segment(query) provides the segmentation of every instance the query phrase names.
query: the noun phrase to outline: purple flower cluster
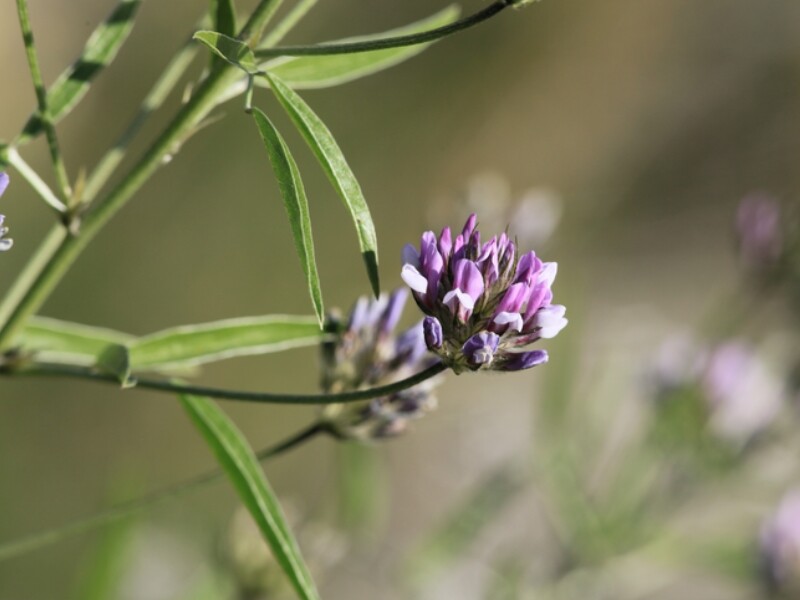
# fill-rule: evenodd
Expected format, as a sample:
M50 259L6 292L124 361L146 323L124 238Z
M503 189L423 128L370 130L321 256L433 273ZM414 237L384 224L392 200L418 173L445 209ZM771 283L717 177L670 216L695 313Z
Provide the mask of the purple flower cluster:
M423 324L425 344L457 373L469 370L489 369L507 371L526 369L547 362L548 356L545 350L520 351L520 348L540 339L554 337L567 323L564 306L552 304L552 286L557 270L557 263L544 263L531 251L518 256L516 246L506 233L493 237L482 244L476 214L471 214L460 234L454 237L449 227L444 228L438 238L431 230L422 235L419 251L409 244L403 250L402 278L411 289L418 305L426 315Z
M322 347L323 369L322 387L327 393L349 391L385 385L408 377L432 365L436 360L427 350L420 321L395 336L394 332L409 294L404 288L376 299L361 297L355 304L345 325L340 325L335 317L328 317L329 329L338 330ZM396 435L406 430L410 420L420 417L437 405L431 389L438 383L433 378L407 390L361 403L333 404L325 407L325 418L336 434L344 438L373 439Z
M5 216L0 213L0 251L7 251L13 246L13 240L4 237L8 231L8 227L3 227ZM7 174L3 172L0 172L0 197L3 195L9 183L9 178Z

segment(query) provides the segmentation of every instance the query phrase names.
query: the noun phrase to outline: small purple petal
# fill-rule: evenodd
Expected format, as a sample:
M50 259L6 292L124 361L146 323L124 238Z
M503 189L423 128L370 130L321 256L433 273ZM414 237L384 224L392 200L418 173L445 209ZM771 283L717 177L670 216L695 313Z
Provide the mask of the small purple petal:
M475 229L477 222L477 215L473 212L468 218L462 231L461 235L463 240L469 240L472 234Z
M476 303L484 291L484 281L481 273L475 263L469 260L463 259L456 264L453 286L462 291L471 297Z
M439 238L438 248L441 255L445 262L448 260L453 247L452 236L451 231L449 227L445 227L442 231Z
M347 326L347 330L352 332L362 329L366 323L369 302L367 298L362 296L358 298L350 313L350 317Z
M498 365L498 369L506 371L517 371L527 369L547 362L549 357L545 350L534 350L534 351L515 353L509 354L507 359Z
M406 284L414 291L424 295L427 291L428 287L428 281L415 267L410 264L405 264L402 269L401 273L401 277Z
M386 306L381 315L378 322L378 329L380 334L386 335L390 334L396 326L402 314L403 309L409 293L403 287L396 290L390 295Z
M508 288L501 301L498 305L495 313L498 314L502 312L520 312L526 299L530 292L528 286L523 283L515 283Z
M475 366L480 366L491 362L497 349L499 342L499 335L485 331L474 335L468 339L462 347L462 352L470 365Z
M427 350L423 335L423 329L421 321L417 323L396 337L395 351L396 356L401 358L408 366L413 367L418 360L426 354Z
M443 332L441 324L435 317L427 316L423 321L423 329L425 341L427 348L432 351L441 348L443 341Z
M406 244L403 248L401 256L402 260L401 265L409 264L419 269L420 263L420 256L418 252L414 246L410 244Z
M4 172L0 172L0 196L2 196L6 189L8 185L10 180L8 174Z

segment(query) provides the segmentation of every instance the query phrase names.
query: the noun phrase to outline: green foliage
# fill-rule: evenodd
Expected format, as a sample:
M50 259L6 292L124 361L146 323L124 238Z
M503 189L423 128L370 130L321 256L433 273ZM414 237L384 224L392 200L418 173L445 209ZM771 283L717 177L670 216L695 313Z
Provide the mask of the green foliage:
M422 44L367 52L325 56L290 57L276 59L261 65L261 69L278 77L292 89L311 89L324 88L342 84L385 70L419 54L429 47L432 42ZM457 19L460 13L459 6L451 5L429 17L406 26L383 32L379 34L342 39L330 43L339 43L370 40L416 33L451 23ZM263 80L256 82L264 86Z
M245 43L231 37L218 32L210 31L198 31L193 35L193 39L198 40L211 50L216 56L223 59L232 65L237 67L252 75L259 71L256 60L250 47Z
M87 365L95 365L100 354L111 344L126 344L133 340L133 336L114 330L43 317L34 317L28 323L17 340L24 352L34 352L38 359L47 362Z
M215 30L226 36L233 37L236 33L236 11L233 0L211 0L211 13Z
M255 107L253 117L266 148L276 177L292 231L296 250L301 262L314 309L321 328L324 320L324 311L321 288L316 264L308 203L298 168L283 138L263 112Z
M377 298L380 292L377 239L371 215L360 186L329 129L302 99L302 98L277 77L267 74L267 78L273 91L317 158L332 184L339 194L349 211L355 225L362 255L373 291Z
M308 600L318 599L319 595L277 499L269 485L254 454L242 434L224 413L210 399L182 394L180 398L183 406L229 477L242 502L256 522L279 564L288 577L299 597Z
M118 5L104 22L98 26L89 38L79 58L58 77L47 93L47 103L50 120L54 123L68 114L89 90L91 80L113 61L118 51L127 38L133 26L135 16L141 0L120 0ZM43 121L37 116L31 116L15 143L22 145L43 131Z

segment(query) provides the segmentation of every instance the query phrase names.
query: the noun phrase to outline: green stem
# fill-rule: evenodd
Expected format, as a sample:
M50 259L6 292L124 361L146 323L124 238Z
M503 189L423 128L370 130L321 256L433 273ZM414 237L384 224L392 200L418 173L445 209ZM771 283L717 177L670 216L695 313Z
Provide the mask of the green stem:
M37 99L40 116L46 135L49 149L60 191L62 196L61 200L64 206L68 205L72 194L66 170L60 150L55 130L47 105L47 95L41 74L28 13L27 0L17 0L17 10L29 67Z
M259 45L260 48L265 48L273 46L279 42L310 10L316 4L318 0L300 0L291 10L263 39Z
M393 37L355 42L329 43L311 45L283 46L257 49L254 53L257 58L265 58L281 56L302 56L344 54L372 51L427 43L472 27L494 16L506 8L517 4L520 0L497 0L485 8L460 20L444 26L423 32Z
M15 558L48 545L97 529L150 508L167 500L174 499L222 479L225 473L222 468L217 467L195 477L101 511L89 516L64 524L52 529L0 544L0 562ZM257 460L263 461L277 456L297 447L320 434L329 431L325 422L316 422L291 436L278 444L264 449L256 453Z
M122 181L108 193L84 219L79 235L66 237L50 256L17 303L9 310L8 318L0 327L0 349L7 348L27 319L38 310L81 252L101 229L149 178L168 156L177 152L180 145L217 104L217 99L227 88L240 77L240 70L226 64L219 64L200 85L193 96L181 109L163 133L159 136ZM238 37L248 39L261 30L283 0L261 0Z
M18 152L16 148L12 146L7 149L5 158L28 183L46 203L58 213L62 214L67 211L67 207L55 194L45 182L41 179L36 171L28 165Z
M136 377L132 379L135 388L150 389L172 394L176 393L198 395L222 399L263 403L304 405L311 404L328 404L361 401L390 395L414 386L443 372L447 367L440 362L408 378L383 386L363 390L326 394L292 394L253 392L207 387L162 380ZM35 363L28 367L0 369L0 375L7 375L63 377L83 379L119 385L120 381L116 376L99 372L87 367L57 364Z
M93 200L124 157L130 144L147 120L149 116L158 110L180 80L193 60L199 48L197 44L190 38L172 59L145 98L142 103L136 115L111 149L104 155L87 180L82 200L87 204ZM201 29L207 24L204 19L199 25Z

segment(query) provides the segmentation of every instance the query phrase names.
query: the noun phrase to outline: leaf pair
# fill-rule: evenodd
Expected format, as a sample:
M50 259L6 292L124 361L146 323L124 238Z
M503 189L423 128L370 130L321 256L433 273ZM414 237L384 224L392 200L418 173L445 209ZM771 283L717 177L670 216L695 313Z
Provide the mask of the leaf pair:
M277 59L263 65L257 65L253 51L244 43L216 32L200 31L194 37L210 48L216 55L246 72L251 81L263 81L267 83L309 146L350 213L354 223L362 255L373 291L377 297L380 289L378 267L377 237L368 206L357 180L329 129L292 87L322 87L344 82L385 69L420 52L430 44L344 55ZM319 276L317 271L308 203L301 177L296 162L283 138L266 115L258 109L253 109L253 116L271 161L291 226L296 249L306 278L315 312L322 326L324 311ZM460 13L456 7L449 7L427 19L380 35L351 38L347 41L374 39L417 32L454 21Z

